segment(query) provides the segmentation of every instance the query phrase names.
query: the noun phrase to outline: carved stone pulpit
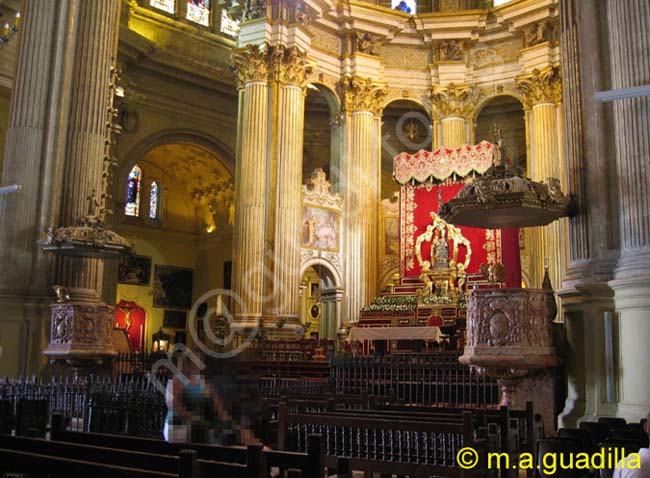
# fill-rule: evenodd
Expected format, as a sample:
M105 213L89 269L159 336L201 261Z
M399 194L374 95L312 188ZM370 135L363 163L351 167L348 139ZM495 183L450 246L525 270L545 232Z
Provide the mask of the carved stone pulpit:
M501 404L516 409L524 409L527 401L532 401L536 413L542 414L547 432L555 430L555 369L561 362L556 352L553 336L554 301L552 291L547 289L482 289L472 291L467 302L467 329L466 344L460 362L497 379L501 389Z
M51 304L51 335L50 342L44 353L50 360L64 360L74 367L82 368L101 363L117 355L113 342L113 334L112 336L114 312L113 307L103 304L66 302Z

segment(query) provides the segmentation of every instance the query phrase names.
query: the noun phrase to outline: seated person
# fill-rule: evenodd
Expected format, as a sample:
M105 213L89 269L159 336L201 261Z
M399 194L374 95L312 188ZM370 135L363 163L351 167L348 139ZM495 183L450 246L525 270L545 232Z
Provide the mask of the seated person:
M618 464L613 474L613 478L650 478L650 448L640 448L639 451L640 460L633 455L628 456L622 459ZM644 426L645 432L650 436L650 413L649 411Z

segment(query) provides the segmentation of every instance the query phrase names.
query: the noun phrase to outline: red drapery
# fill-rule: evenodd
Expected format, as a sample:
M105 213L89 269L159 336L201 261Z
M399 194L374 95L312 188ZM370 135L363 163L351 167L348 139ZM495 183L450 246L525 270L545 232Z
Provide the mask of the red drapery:
M438 199L440 195L443 202L447 202L454 197L463 186L462 182L437 185L402 185L400 193L400 272L403 277L419 276L421 272L416 256L415 246L417 237L425 231L427 226L432 223L431 212L438 212L439 208ZM490 230L460 226L461 233L470 241L472 252L467 273L477 273L482 263L503 263L507 273L506 282L506 287L521 287L521 270L519 258L518 232L516 229ZM423 257L430 257L431 243L424 243L422 249ZM458 258L459 263L465 259L465 250L461 247ZM450 252L452 246L450 242Z
M126 328L130 344L133 352L144 352L144 339L146 316L146 311L135 302L123 300L116 304L115 313L115 322L117 327Z

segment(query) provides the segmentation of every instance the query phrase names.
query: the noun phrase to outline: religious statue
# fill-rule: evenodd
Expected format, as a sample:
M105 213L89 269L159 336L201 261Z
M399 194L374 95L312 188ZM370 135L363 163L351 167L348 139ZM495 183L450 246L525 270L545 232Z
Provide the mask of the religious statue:
M366 32L361 34L357 33L355 34L356 50L358 52L367 54L372 55L378 55L377 46L377 41L372 34Z
M459 40L444 40L439 44L440 60L443 61L461 61L463 54L463 42Z
M447 223L434 212L430 212L433 223L428 225L423 233L416 238L415 249L417 259L421 269L420 280L425 284L420 291L420 295L425 296L432 294L447 296L451 293L455 294L461 291L466 279L466 271L470 261L472 252L469 240L463 236L460 228ZM423 258L423 246L424 242L429 242L431 246L429 259ZM459 262L460 246L465 248L464 260ZM442 198L439 196L439 203L442 204ZM450 254L450 241L452 245Z

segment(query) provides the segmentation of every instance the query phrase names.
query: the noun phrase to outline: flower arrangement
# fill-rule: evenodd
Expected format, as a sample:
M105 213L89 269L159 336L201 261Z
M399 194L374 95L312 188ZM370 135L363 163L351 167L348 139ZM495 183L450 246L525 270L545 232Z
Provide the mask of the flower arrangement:
M379 297L374 299L372 303L362 307L362 312L393 312L404 313L415 312L417 305L417 297L409 296L392 296L388 297Z
M451 304L453 301L451 297L431 295L427 295L429 296L424 296L422 299L423 304L429 305L434 304Z

